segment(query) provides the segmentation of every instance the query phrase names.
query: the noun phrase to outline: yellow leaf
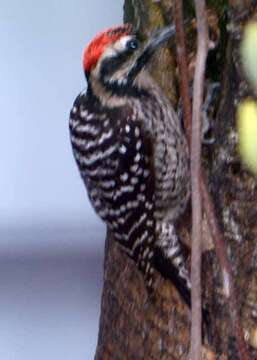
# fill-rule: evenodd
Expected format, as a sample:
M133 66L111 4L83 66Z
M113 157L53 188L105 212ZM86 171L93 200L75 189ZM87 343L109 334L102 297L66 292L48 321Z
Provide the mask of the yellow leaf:
M257 22L250 21L245 27L241 46L241 51L242 63L247 76L249 81L251 82L255 89L256 91L257 89Z
M239 105L238 110L237 117L239 140L239 150L243 160L250 170L257 174L257 103L251 100L247 100Z

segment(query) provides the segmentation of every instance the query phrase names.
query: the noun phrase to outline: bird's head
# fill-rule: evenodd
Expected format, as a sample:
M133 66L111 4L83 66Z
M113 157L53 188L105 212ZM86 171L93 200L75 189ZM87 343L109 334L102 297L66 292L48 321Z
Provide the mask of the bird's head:
M132 85L136 77L148 62L156 50L170 38L175 32L175 27L171 25L160 30L155 31L144 44L138 38L130 24L126 24L105 30L96 36L87 47L84 52L83 59L83 67L88 80L95 80L99 81L108 88L113 89L118 89L130 86Z

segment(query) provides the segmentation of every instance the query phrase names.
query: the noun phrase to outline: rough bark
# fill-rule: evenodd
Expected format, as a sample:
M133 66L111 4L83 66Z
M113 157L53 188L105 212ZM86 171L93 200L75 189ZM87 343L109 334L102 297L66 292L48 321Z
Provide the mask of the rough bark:
M240 35L243 24L257 13L256 1L232 1L228 4L223 1L208 1L219 21L219 46L209 55L207 72L209 79L221 82L219 101L215 112L212 134L216 140L214 144L204 149L203 163L208 173L211 192L214 198L216 211L225 236L227 249L236 281L238 302L243 326L248 344L251 359L257 359L257 350L251 345L257 326L257 181L242 165L237 150L237 137L235 116L237 103L243 98L251 94L241 69L239 58ZM143 280L134 263L123 254L119 247L108 233L106 244L104 271L104 282L98 343L95 360L148 359L186 359L189 348L189 335L190 313L172 284L156 273L156 292L154 298L148 299ZM203 302L207 305L210 312L210 322L211 330L207 346L221 359L238 359L238 353L232 332L226 299L222 291L222 277L214 249L203 253ZM127 0L125 4L125 21L134 23L144 37L154 28L173 22L173 1ZM174 45L170 42L153 60L151 67L152 73L175 107L177 100L177 88ZM188 243L190 228L187 214L177 226L181 237ZM195 40L191 34L189 50L193 53ZM186 1L188 14L192 15L191 1ZM230 31L225 30L230 22ZM204 238L208 238L207 231Z

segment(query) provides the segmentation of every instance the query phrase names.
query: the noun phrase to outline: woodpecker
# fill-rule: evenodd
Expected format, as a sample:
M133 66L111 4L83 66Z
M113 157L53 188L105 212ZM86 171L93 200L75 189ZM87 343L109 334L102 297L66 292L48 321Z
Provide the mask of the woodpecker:
M169 26L155 32L142 44L130 24L126 24L108 29L97 35L84 51L83 66L88 86L86 91L82 91L76 99L70 113L69 127L73 152L82 178L87 189L88 195L94 209L103 220L123 249L135 262L145 277L146 287L153 290L154 268L167 273L188 305L190 305L190 279L186 267L181 245L175 230L175 223L185 210L190 194L189 155L186 139L177 114L159 87L147 72L147 66L153 54L175 34L175 26Z

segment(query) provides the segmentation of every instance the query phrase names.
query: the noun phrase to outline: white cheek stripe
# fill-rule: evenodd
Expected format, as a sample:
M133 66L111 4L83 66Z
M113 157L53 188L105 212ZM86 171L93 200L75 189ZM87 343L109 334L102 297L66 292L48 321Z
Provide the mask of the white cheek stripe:
M133 37L129 35L121 37L115 44L114 47L118 50L124 50L126 48L127 42L131 40Z

